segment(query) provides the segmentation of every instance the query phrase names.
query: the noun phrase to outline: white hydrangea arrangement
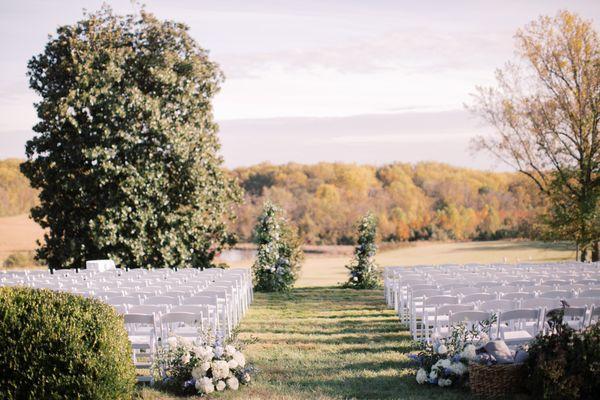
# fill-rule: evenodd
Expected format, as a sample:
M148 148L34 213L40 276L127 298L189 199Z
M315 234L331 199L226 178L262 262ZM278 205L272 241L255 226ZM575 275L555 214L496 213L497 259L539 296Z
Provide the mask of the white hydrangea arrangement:
M153 369L156 382L164 388L177 394L190 395L194 394L207 395L215 391L238 390L240 385L245 385L251 382L251 375L255 370L253 366L247 363L244 354L232 343L225 343L222 338L207 333L203 333L199 339L193 340L176 336L171 336L166 340L166 344L157 353Z
M457 326L450 337L441 339L434 336L432 341L420 345L421 349L418 354L411 356L419 365L416 375L417 384L432 384L441 387L457 386L466 382L468 378L468 363L477 359L477 349L489 341L489 332L497 317L493 315L490 319L468 329L465 325Z

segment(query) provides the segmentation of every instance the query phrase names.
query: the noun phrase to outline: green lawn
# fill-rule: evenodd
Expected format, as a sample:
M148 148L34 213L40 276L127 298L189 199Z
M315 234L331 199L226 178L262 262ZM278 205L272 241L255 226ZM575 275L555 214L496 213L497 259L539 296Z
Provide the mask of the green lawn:
M289 294L256 294L255 301L240 327L240 338L246 340L255 339L245 348L246 356L261 370L252 385L243 387L239 392L223 392L211 398L223 399L441 399L470 398L468 391L433 387L418 386L414 380L413 371L407 355L413 348L407 331L401 328L394 313L386 308L381 290L359 291L329 287L295 289ZM139 393L144 400L157 399L165 400L172 398L147 388Z

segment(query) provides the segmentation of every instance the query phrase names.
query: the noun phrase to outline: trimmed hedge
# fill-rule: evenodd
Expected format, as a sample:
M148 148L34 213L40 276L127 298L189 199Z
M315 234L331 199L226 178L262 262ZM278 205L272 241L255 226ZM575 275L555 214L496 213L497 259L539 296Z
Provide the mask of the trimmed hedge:
M9 400L16 399L95 399L109 400L131 399L135 388L135 370L131 357L131 348L122 319L111 307L99 301L75 295L48 290L17 287L2 287L0 291L0 398Z

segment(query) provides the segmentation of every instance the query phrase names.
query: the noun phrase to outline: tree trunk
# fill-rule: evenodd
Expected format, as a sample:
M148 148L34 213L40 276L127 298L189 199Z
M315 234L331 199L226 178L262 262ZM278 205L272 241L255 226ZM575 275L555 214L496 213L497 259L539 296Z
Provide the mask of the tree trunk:
M586 262L587 260L587 249L586 247L582 247L581 249L580 256L580 261L582 262Z
M592 251L591 260L592 262L596 262L600 260L600 241L594 241L592 245Z

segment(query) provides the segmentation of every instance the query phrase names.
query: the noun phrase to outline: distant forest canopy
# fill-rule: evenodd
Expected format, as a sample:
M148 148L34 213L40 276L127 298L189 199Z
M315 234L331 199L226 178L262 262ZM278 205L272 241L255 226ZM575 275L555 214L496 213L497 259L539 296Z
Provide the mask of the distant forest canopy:
M307 244L353 244L355 239L355 222L370 209L378 218L379 239L386 241L431 240L481 240L520 237L534 237L538 235L537 222L545 207L534 185L524 177L516 173L487 172L428 162L414 164L396 163L379 167L363 165L335 163L271 165L263 164L231 170L245 191L244 202L238 206L235 230L241 242L252 239L252 230L265 201L269 199L285 209L289 218L298 227L300 236ZM37 202L37 193L19 171L20 160L0 160L0 217L25 213Z
M264 201L268 199L283 207L292 221L298 226L300 235L307 244L352 244L355 239L355 222L370 209L378 218L378 232L381 240L387 241L467 239L482 240L516 237L537 237L536 221L545 208L538 191L528 179L516 173L487 172L428 162L413 164L395 163L379 167L364 165L333 163L321 163L314 165L289 164L279 166L261 164L246 168L238 168L233 171L245 191L245 201L239 207L236 231L243 242L250 239L255 221Z

